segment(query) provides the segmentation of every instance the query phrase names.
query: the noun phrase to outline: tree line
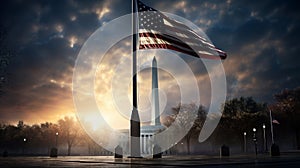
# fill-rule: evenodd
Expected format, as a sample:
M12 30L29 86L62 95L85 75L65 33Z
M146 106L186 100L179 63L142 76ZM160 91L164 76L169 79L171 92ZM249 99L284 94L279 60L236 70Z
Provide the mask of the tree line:
M222 144L233 145L240 145L241 149L243 148L243 133L245 132L250 136L252 128L258 128L265 124L267 125L266 131L270 133L270 117L269 119L270 109L272 112L273 118L279 121L281 125L274 125L276 142L280 144L282 139L287 139L287 142L295 143L295 149L300 149L300 126L298 123L300 120L300 88L290 89L286 89L279 93L274 95L274 103L270 104L262 103L256 101L251 97L240 97L227 100L223 106L223 114L219 123L213 134L209 137L207 141L216 146L221 146ZM0 150L15 154L27 154L48 155L52 147L66 148L66 155L72 155L72 148L82 146L88 155L99 155L103 152L108 152L89 138L89 137L83 130L75 119L70 117L66 117L55 123L44 122L40 124L28 125L21 121L16 125L4 124L0 124ZM178 123L180 127L185 127L188 121L187 115L178 115L182 107L187 114L192 111L196 111L197 117L188 133L181 141L186 145L186 153L190 154L194 145L190 142L196 142L199 134L201 130L207 114L206 108L202 105L198 106L194 103L189 104L180 104L172 108L172 114L166 116L161 119L163 124L167 127L171 125L177 117L181 117ZM267 140L270 141L270 134ZM247 140L251 140L251 135ZM173 149L177 149L176 145ZM263 133L260 130L259 134Z
M222 116L218 125L211 136L206 140L215 146L219 147L224 144L231 146L240 146L240 151L243 151L244 147L244 133L246 133L248 143L252 141L253 132L253 128L255 128L259 131L256 132L259 139L259 143L261 147L261 151L263 151L263 130L262 126L265 125L265 129L267 138L266 141L271 146L270 113L271 110L272 118L278 122L272 123L274 130L275 143L280 145L295 144L287 149L300 149L300 87L293 89L286 89L281 92L274 95L274 102L270 104L263 103L255 101L252 97L240 97L227 100L223 106L223 111ZM194 103L189 104L179 104L175 107L172 108L173 113L163 118L164 125L168 126L172 124L177 117L181 108L187 108L191 111L197 111L198 116L188 133L182 140L181 142L185 142L186 146L186 153L189 154L191 149L196 146L195 143L191 146L191 142L196 142L205 120L206 120L207 111L205 107L201 105L197 107ZM180 117L182 127L189 121L185 118Z
M89 155L100 155L102 151L102 153L109 153L101 147L92 140L89 137L83 130L75 119L71 117L65 117L61 119L56 123L45 122L40 124L28 125L21 121L16 125L4 124L0 124L0 147L1 151L7 152L11 155L49 155L51 148L55 147L59 147L59 152L61 155L60 149L66 148L66 152L64 154L69 156L72 155L72 151L73 147L78 146L83 146ZM76 154L81 154L77 152Z

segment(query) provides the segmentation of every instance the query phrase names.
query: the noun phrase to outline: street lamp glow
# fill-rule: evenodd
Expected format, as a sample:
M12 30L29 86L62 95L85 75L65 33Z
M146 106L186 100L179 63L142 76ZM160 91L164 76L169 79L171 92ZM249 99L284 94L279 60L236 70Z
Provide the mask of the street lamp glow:
M265 151L266 153L268 151L267 148L266 136L266 132L265 128L266 128L265 124L263 122L263 144L264 148L263 148Z
M247 133L245 132L243 133L244 137L243 136L244 140L244 152L246 152L247 148L247 138L246 137Z
M56 132L56 136L58 136L58 132Z
M25 138L22 140L25 142L28 140Z
M256 128L253 128L253 132L256 132Z

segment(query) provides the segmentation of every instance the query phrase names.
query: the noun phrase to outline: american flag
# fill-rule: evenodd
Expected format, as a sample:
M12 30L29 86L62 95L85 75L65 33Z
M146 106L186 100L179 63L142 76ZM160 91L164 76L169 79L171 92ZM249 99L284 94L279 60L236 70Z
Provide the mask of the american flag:
M172 50L193 56L198 57L210 59L225 59L227 56L225 52L215 47L210 41L203 37L198 34L190 28L182 23L170 18L158 11L138 1L137 3L139 23L139 49L168 49Z
M273 121L272 119L272 123L276 124L280 124L278 120L274 119Z

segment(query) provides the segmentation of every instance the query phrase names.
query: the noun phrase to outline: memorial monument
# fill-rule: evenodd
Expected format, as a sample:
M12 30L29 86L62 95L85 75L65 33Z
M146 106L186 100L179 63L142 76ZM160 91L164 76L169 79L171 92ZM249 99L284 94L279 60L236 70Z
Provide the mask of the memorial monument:
M154 144L152 136L164 130L166 128L161 124L160 120L159 101L158 79L158 75L157 62L155 56L152 61L152 91L152 95L151 114L151 123L150 125L146 125L141 127L141 154L147 155L152 154L152 150L155 144Z
M141 137L140 138L140 152L141 156L146 156L153 155L153 147L158 144L154 144L154 135L166 129L166 127L161 124L160 119L159 98L158 76L157 61L155 57L154 57L152 61L152 65L151 69L152 73L152 86L151 93L152 91L151 114L151 121L150 125L145 125L141 126L140 133ZM122 136L119 143L121 147L128 149L129 145L130 144L127 144L128 140L124 138L126 138L126 136ZM128 129L124 129L119 131L123 133L126 134L130 133ZM126 151L128 150L123 150Z

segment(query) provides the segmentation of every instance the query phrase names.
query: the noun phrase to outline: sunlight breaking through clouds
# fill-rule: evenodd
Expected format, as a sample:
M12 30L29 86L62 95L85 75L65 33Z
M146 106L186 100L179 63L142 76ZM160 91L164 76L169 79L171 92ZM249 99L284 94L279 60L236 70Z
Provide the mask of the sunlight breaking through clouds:
M103 1L65 1L64 3L36 1L5 1L5 10L0 11L2 15L1 24L3 30L7 35L3 42L7 48L16 53L7 70L12 77L8 77L8 83L4 84L6 92L0 104L1 109L0 118L9 122L15 122L21 119L36 123L45 120L56 121L56 115L62 115L73 111L73 105L71 93L69 88L76 57L80 48L88 37L103 24L108 22L131 11L131 4L121 0L105 0ZM141 0L146 4L162 11L172 13L186 18L196 24L206 32L214 44L227 52L229 56L224 65L228 79L229 96L252 96L256 99L268 102L272 100L272 95L282 88L292 88L299 85L298 65L299 45L297 41L299 22L299 10L293 8L299 4L295 1L278 1L268 0L264 1L236 0L217 1L175 0ZM210 86L201 69L201 64L191 65L196 72L201 95L210 96L205 92ZM99 78L106 79L113 75L107 68L118 63L117 59L116 61L107 62L103 70L108 73L99 73ZM176 96L176 85L168 85L167 77L163 77L161 87L168 87L171 95ZM120 51L117 55L121 57L131 57L129 52ZM105 98L107 93L103 90L99 90L99 99ZM152 58L142 57L140 61L144 63ZM147 78L140 77L140 81L147 83ZM100 86L103 82L108 87L110 83L97 81ZM190 78L182 76L181 80L187 80ZM126 46L130 46L130 42L126 41Z
M70 43L70 47L73 48L75 44L76 44L78 39L76 38L78 37L72 36L69 40Z
M96 13L98 16L98 20L101 20L104 16L110 12L110 9L106 7L105 7L101 9L96 9Z

